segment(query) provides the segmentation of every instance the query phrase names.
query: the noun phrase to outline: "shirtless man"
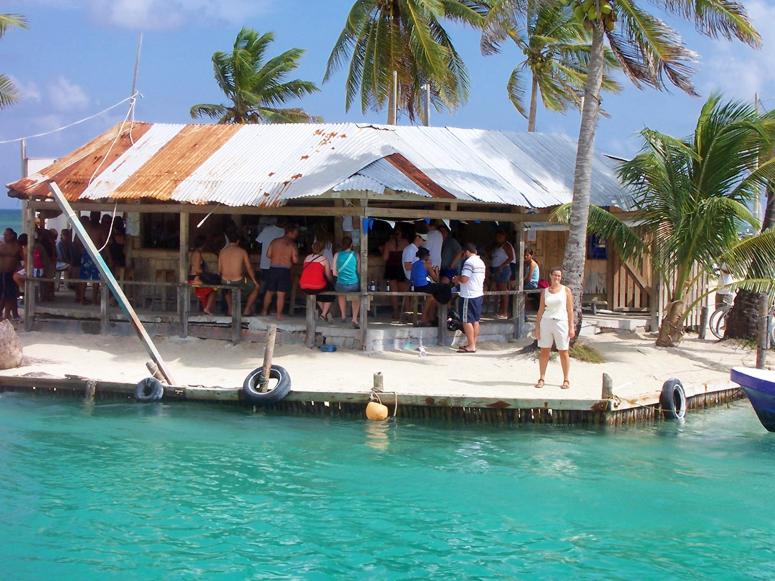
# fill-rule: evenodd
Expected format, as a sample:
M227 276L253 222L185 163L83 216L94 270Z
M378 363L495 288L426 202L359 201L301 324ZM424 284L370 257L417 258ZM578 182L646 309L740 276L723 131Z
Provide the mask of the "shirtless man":
M298 252L296 242L299 232L298 226L290 224L285 227L285 235L272 241L268 248L267 255L270 260L271 265L267 274L266 291L263 307L262 315L266 316L275 293L277 293L277 305L276 316L278 320L282 319L286 294L291 291L291 269L293 265L299 262Z
M11 319L13 311L16 309L16 303L18 295L18 287L13 278L14 273L19 269L19 247L17 241L17 234L10 228L6 228L3 237L3 241L0 245L0 298L2 308L0 314L1 319Z
M226 232L227 244L220 252L218 258L218 268L223 284L238 286L242 292L242 296L247 296L243 312L243 317L252 314L252 309L258 295L258 284L247 253L244 249L239 246L239 234L235 228L228 228ZM232 315L232 292L229 292L225 295L229 317Z

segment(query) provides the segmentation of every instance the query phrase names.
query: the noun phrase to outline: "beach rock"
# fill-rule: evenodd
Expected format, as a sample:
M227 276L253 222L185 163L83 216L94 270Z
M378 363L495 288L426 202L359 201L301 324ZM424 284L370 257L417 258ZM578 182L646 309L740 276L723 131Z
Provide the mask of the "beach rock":
M0 369L7 369L19 367L23 360L22 344L16 333L12 324L7 319L0 322Z

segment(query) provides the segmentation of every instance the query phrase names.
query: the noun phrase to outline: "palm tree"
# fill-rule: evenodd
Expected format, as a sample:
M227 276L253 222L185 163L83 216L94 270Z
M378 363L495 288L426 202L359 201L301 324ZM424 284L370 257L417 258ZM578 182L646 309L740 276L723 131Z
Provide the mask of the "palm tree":
M349 13L346 23L331 52L324 77L324 83L349 59L346 88L345 106L348 111L360 93L362 113L369 109L380 110L387 104L388 112L387 124L395 124L393 84L393 72L398 76L398 108L406 112L413 122L421 108L422 88L426 83L431 86L433 103L437 110L443 107L453 110L467 100L469 87L468 71L440 21L446 19L477 27L481 25L488 6L485 0L356 0Z
M581 109L583 90L586 81L590 50L589 35L582 21L575 17L571 9L565 5L558 6L535 0L528 0L526 13L522 15L508 14L509 0L496 0L486 18L483 28L481 46L483 54L492 54L500 51L500 42L510 37L525 57L512 71L507 84L508 97L519 113L528 119L528 132L534 132L536 127L537 104L539 91L545 109L564 113L570 105ZM618 92L622 87L606 73L601 86L604 90ZM531 74L529 108L524 105L525 90L523 76L527 71ZM617 61L612 51L605 49L606 70L617 67Z
M679 35L665 23L642 8L638 0L571 0L575 15L584 22L592 37L579 134L575 170L569 236L563 261L564 277L573 292L577 326L581 324L581 304L582 284L586 253L586 237L590 203L591 177L595 135L600 111L600 98L605 62L605 41L616 56L624 73L636 87L649 86L662 90L669 83L690 94L695 94L690 78L695 54L685 47ZM693 21L700 32L715 38L738 39L752 46L758 46L761 41L758 33L749 21L743 6L730 0L665 0L657 3L667 12ZM526 0L507 0L515 4L522 4Z
M0 109L4 109L19 100L19 95L17 90L10 78L4 74L0 74ZM9 28L26 28L26 19L19 15L5 13L0 15L0 38L3 37Z
M231 53L215 52L212 58L215 80L232 104L198 104L191 107L190 113L193 118L207 117L218 119L218 123L293 123L319 121L300 108L283 108L279 106L294 98L299 98L319 90L315 84L309 81L298 80L284 81L285 77L299 66L299 60L304 53L302 49L294 48L264 62L266 48L275 40L272 33L259 34L246 26L238 33Z
M682 140L646 128L642 133L645 144L643 152L620 167L619 176L623 183L632 189L639 222L637 233L603 209L592 207L589 219L590 231L608 238L626 259L648 251L643 239L652 240L648 249L652 254L652 261L669 294L667 313L660 326L657 346L672 346L679 343L683 334L684 320L692 305L687 305L687 297L700 276L696 272L711 274L719 261L726 262L742 280L737 285L754 290L775 291L775 230L741 241L737 232L743 224L759 227L747 206L764 185L775 184L775 158L760 164L758 159L775 144L775 112L760 117L751 106L733 102L722 104L716 94L703 105L693 136ZM563 210L567 221L569 210L567 206Z
M755 340L759 329L760 317L759 307L761 302L767 298L764 294L741 288L735 297L733 306L727 317L725 334L725 338ZM767 200L760 233L764 233L775 226L775 187L771 186L767 188Z

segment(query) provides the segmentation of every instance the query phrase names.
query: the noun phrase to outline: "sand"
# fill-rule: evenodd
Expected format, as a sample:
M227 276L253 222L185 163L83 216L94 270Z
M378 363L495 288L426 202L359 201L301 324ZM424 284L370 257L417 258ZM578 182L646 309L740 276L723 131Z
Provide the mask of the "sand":
M688 396L710 389L721 389L734 386L729 380L729 367L740 365L752 366L755 359L754 351L728 342L704 341L689 335L678 348L657 348L653 337L633 334L604 333L583 339L603 354L606 363L592 364L572 360L571 389L561 390L562 373L557 358L550 362L546 385L541 391L533 386L539 375L535 354L520 353L522 344L481 344L477 354L459 354L449 348L431 347L424 358L416 351L369 353L347 350L325 353L298 345L276 346L275 362L290 371L294 389L308 391L367 391L371 386L373 373L382 371L386 390L409 394L513 398L596 400L600 398L603 371L612 376L615 394L629 404L647 403L657 397L665 380L674 376L682 380ZM24 346L24 361L20 368L4 371L2 375L48 374L62 377L73 374L104 380L135 382L148 375L144 365L148 358L138 339L133 337L63 334L20 331L19 335ZM179 384L240 386L248 372L261 365L264 344L244 343L235 346L227 342L192 338L156 337L156 344Z

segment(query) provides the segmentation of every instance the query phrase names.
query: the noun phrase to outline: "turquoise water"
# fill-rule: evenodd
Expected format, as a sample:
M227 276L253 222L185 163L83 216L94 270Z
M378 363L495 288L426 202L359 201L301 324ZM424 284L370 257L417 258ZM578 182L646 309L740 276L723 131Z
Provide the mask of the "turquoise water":
M499 429L400 422L391 426L360 421L254 415L242 409L186 404L144 406L130 403L98 403L91 407L73 400L0 393L0 560L4 579L251 578L471 578L475 577L649 579L688 578L772 578L775 570L775 483L775 435L764 432L745 401L726 409L692 413L685 423L602 431L544 426Z
M19 234L23 233L21 210L15 209L0 209L0 232L9 227L15 230Z

